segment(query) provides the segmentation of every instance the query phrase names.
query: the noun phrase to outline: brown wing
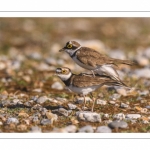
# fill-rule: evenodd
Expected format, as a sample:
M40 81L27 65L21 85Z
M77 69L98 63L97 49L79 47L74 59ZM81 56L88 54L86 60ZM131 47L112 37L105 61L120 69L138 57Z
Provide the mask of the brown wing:
M93 49L87 47L83 47L79 50L78 50L76 54L77 54L77 58L83 63L90 66L96 67L98 65L111 64L115 65L120 64L133 65L136 63L129 60L123 60L112 58L109 57L103 54L101 54L97 51Z
M87 47L83 47L79 50L78 50L76 54L77 54L77 58L83 63L87 65L89 65L95 67L98 65L109 64L113 64L113 59L105 55L101 54L97 51Z
M96 75L98 76L93 77L93 75L75 75L73 79L73 80L72 84L77 87L85 87L97 85L99 85L103 84L101 85L106 84L107 86L107 83L115 82L113 80L106 76L107 77Z

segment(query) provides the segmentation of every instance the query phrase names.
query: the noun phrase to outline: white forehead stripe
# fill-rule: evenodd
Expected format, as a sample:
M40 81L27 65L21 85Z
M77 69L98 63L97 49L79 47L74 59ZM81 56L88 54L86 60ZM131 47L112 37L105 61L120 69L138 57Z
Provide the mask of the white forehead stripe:
M60 69L56 69L56 72L61 73L63 71Z

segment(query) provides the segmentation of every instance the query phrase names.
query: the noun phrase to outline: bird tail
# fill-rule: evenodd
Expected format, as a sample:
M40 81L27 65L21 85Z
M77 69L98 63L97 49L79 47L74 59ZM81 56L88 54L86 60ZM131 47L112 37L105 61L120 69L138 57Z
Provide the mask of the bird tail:
M114 62L116 65L119 64L132 65L130 66L135 65L136 65L136 62L134 61L129 60L125 60L115 59Z

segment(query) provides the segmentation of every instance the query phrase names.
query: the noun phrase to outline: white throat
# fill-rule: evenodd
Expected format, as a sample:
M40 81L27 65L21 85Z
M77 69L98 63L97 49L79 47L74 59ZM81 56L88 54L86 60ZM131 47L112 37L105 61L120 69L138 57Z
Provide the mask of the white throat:
M64 50L71 56L73 56L74 53L82 47L80 45L78 48L74 50L69 50L71 49Z
M64 74L60 74L58 75L61 79L62 81L66 81L67 80L71 77L72 73L70 71L69 74L65 75Z

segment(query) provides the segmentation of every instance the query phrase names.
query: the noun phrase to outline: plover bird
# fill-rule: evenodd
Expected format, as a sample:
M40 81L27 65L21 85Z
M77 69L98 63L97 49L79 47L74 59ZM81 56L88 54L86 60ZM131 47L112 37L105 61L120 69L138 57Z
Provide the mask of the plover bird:
M97 73L100 75L107 75L111 77L111 78L116 80L121 81L117 72L115 68L116 65L117 67L119 63L120 64L132 65L135 63L129 60L123 60L119 59L111 58L103 54L102 54L95 50L87 47L82 47L78 42L74 41L70 41L66 43L65 47L59 50L60 52L64 51L68 53L73 60L80 66L84 68L92 71L92 72L94 76L96 72Z
M95 77L93 77L93 74L87 74L82 73L77 75L73 74L69 68L66 67L56 68L56 74L64 83L69 90L73 92L78 94L82 94L84 98L84 109L86 102L85 95L92 93L94 91L104 85L113 86L125 86L125 84L122 84L122 83L112 79L108 76L95 74ZM93 103L91 111L93 111L95 102L95 98L92 96Z

